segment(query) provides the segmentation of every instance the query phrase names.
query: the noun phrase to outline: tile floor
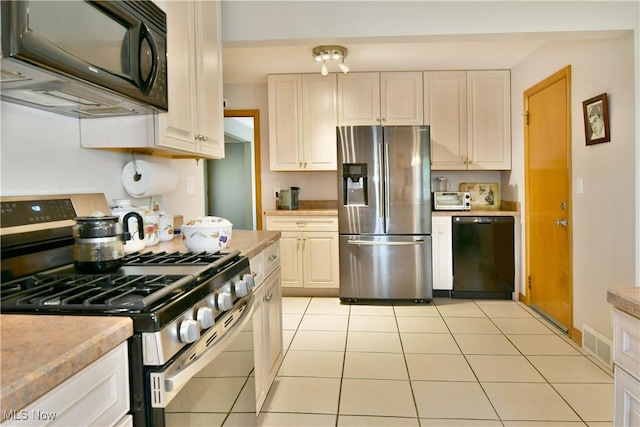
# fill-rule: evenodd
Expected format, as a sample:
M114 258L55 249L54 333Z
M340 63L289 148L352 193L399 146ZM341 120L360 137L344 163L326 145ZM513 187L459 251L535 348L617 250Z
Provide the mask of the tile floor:
M583 351L550 323L521 303L512 301L435 299L432 303L419 305L342 305L337 298L283 298L283 312L285 357L258 418L251 417L250 425L269 426L524 426L612 426L613 376L611 371ZM223 425L244 425L246 418L231 415ZM200 424L191 417L190 425L212 425Z

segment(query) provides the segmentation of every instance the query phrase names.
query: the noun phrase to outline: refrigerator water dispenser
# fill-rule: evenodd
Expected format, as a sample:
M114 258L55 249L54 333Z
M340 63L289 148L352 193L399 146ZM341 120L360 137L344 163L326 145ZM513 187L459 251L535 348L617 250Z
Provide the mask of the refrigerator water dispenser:
M367 168L367 163L345 163L343 166L343 190L345 206L368 206L368 191Z

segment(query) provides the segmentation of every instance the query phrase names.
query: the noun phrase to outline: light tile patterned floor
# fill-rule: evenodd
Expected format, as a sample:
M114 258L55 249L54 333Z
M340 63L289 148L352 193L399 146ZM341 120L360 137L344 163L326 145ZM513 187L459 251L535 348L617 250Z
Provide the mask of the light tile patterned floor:
M337 298L283 298L285 357L259 417L233 413L223 425L294 426L501 426L510 427L541 426L611 426L613 411L613 373L583 351L560 331L521 303L512 301L435 299L432 303L419 305L342 305ZM193 414L188 423L192 425L220 425L217 418Z

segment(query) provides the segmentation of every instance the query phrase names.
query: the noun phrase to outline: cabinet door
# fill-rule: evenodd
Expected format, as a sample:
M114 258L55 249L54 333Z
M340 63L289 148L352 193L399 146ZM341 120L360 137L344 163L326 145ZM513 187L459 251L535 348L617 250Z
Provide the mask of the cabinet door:
M302 237L302 233L298 232L281 232L280 247L281 273L281 282L283 287L303 287Z
M267 338L265 332L267 328L265 321L265 303L264 299L265 293L265 285L257 287L254 293L254 300L252 317L253 335L254 361L255 394L256 402L256 413L260 412L269 390L269 386L267 376L269 369L266 362L266 348L268 344L266 341Z
M337 170L337 161L336 129L337 123L336 100L336 74L325 76L314 74L303 74L302 79L302 87L303 111L302 115L303 125L303 161L305 170Z
M380 77L379 73L350 73L348 74L338 74L338 124L342 126L373 125L380 125Z
M614 393L615 397L614 408L614 416L613 425L621 427L630 427L640 425L640 382L618 366L614 367Z
M469 150L468 154L469 160L468 169L473 170L507 170L511 168L510 96L510 77L509 70L492 70L488 71L467 71L468 136Z
M311 232L303 234L304 286L312 288L339 288L339 258L338 251L339 244L337 232Z
M266 347L267 384L270 386L274 379L278 371L283 355L283 335L282 312L282 290L281 285L280 270L277 269L265 282L265 308L264 315L267 316L266 325L267 346Z
M381 116L381 121L383 125L393 126L404 125L422 125L424 120L423 107L423 77L422 72L382 72L380 76Z
M303 136L302 131L302 75L268 75L269 130L270 169L275 171L280 170L299 170L302 165L301 141Z
M453 279L452 260L452 225L450 216L434 216L432 219L432 253L433 275L433 290L452 290Z
M424 124L430 126L431 149L431 160L432 170L467 170L467 144L466 71L460 71L424 72Z
M159 6L165 11L167 18L167 53L170 58L168 62L168 88L169 112L158 114L159 136L156 141L157 146L192 152L197 152L196 136L197 116L196 104L195 51L195 34L194 25L195 3L191 2L159 1Z
M224 158L223 117L223 105L221 47L221 24L220 1L195 1L195 41L196 85L197 89L196 96L197 105L196 109L197 123L196 139L198 144L198 152L208 157L217 158Z

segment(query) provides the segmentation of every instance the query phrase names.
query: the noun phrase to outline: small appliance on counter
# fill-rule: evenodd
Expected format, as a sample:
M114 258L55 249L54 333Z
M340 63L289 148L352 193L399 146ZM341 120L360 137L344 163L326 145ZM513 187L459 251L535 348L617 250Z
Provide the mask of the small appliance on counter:
M459 190L469 192L471 199L471 210L499 210L501 205L500 185L497 183L459 183Z
M435 191L433 194L433 198L434 210L464 211L471 209L471 197L469 192L457 191L458 192L440 191Z
M284 189L279 192L279 209L290 210L298 210L298 203L300 188L298 187L292 187L289 189Z

